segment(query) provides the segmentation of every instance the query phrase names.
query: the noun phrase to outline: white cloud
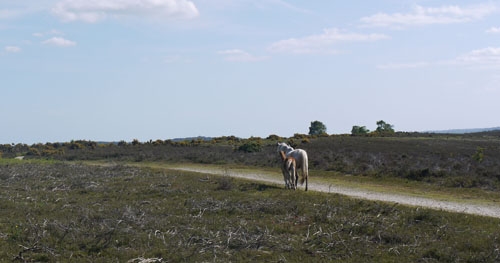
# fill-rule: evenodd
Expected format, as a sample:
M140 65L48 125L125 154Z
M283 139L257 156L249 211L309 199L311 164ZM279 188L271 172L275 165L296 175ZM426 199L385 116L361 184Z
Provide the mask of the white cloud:
M33 33L33 36L36 37L41 37L53 35L59 35L59 36L63 35L63 33L57 30L53 29L52 30L45 32L41 32Z
M481 19L498 11L498 7L493 4L485 4L473 6L463 7L457 6L427 7L418 6L414 7L412 12L406 13L395 13L391 14L383 13L379 13L371 16L360 18L364 26L383 27L401 27L425 25L440 24L446 24L463 23Z
M338 53L332 48L333 44L343 42L367 42L388 39L388 36L381 34L363 34L342 32L341 30L334 28L332 29L327 29L321 34L308 36L301 38L293 38L279 41L272 44L268 49L272 52L279 52L301 54L326 53Z
M53 7L52 12L64 21L81 21L89 23L94 23L110 17L116 18L117 17L140 16L157 17L162 19L177 18L189 19L199 16L198 10L192 1L184 0L65 0L59 2Z
M500 27L493 27L489 28L487 31L486 29L486 33L497 34L499 34L500 32Z
M453 62L453 64L463 65L470 66L477 66L483 68L496 68L500 67L500 47L486 47L488 48L478 49L474 50L466 54L460 56L456 58Z
M240 62L252 62L261 61L266 59L266 57L260 56L255 56L249 53L239 49L230 49L232 50L227 50L219 51L218 54L225 56L225 60L229 61Z
M4 50L9 53L17 53L21 51L21 48L16 46L6 46Z
M66 47L75 46L76 44L76 42L60 37L53 37L42 42L42 44L49 45L51 45L61 47Z

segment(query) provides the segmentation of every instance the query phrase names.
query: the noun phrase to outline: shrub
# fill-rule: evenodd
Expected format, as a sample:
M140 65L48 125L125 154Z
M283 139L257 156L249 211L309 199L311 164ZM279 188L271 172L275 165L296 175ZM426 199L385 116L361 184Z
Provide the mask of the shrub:
M260 152L262 149L261 143L260 143L257 141L250 141L245 143L238 148L239 151L248 152L246 153L256 152Z
M233 181L234 179L228 175L226 171L226 174L222 176L217 178L217 186L216 190L219 190L228 191L233 189Z
M353 126L351 131L351 135L354 136L365 135L369 133L369 130L365 127L367 126Z
M277 135L273 134L270 135L265 139L270 140L277 141L281 141L283 138Z
M27 155L34 156L39 156L41 155L39 150L37 148L31 147L30 147L28 153L27 151Z
M477 149L475 153L472 157L474 160L480 163L483 161L484 157L484 148L480 147L477 147Z

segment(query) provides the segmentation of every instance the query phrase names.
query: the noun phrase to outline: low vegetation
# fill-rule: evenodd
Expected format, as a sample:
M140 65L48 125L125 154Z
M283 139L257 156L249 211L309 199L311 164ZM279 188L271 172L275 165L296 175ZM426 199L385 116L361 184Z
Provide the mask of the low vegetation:
M500 220L491 218L458 214L377 202L362 201L338 195L299 191L285 191L282 187L201 174L114 164L90 165L74 162L24 160L18 161L2 159L0 163L0 260L16 262L324 262L500 262Z
M0 145L0 261L37 262L203 262L211 261L308 262L334 261L343 262L500 262L499 219L450 213L378 202L361 201L338 195L298 191L285 191L282 187L236 180L227 176L218 177L171 170L149 166L150 162L214 164L228 166L251 166L261 170L279 169L279 159L276 152L276 142L283 141L308 152L311 172L316 178L333 174L365 181L413 185L418 189L430 188L449 193L486 193L472 196L488 197L500 190L500 131L465 135L449 135L383 132L378 131L367 133L361 126L354 135L297 135L286 139L275 135L264 138L241 139L233 136L214 138L196 138L183 141L161 140L103 143L82 140L60 143ZM99 165L84 164L97 159ZM22 156L25 160L13 160Z
M391 128L390 124L381 123L381 131L356 136L344 135L329 136L325 134L314 136L297 134L290 138L284 138L274 135L264 138L253 137L248 139L242 139L232 136L208 139L202 138L181 141L161 140L142 142L135 140L130 143L124 142L106 144L89 141L73 141L65 143L52 143L29 145L0 145L0 151L5 159L26 154L26 158L68 160L107 160L132 162L157 161L176 163L183 162L207 164L229 164L279 168L279 160L276 151L276 142L285 141L295 147L307 150L309 157L309 169L320 171L334 171L349 175L392 178L419 182L453 188L471 188L494 191L500 191L500 131L464 135L381 132Z

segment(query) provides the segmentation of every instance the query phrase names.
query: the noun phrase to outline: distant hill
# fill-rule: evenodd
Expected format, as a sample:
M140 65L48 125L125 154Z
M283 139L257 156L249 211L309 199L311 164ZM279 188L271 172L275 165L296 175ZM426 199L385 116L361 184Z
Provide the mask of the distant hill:
M494 127L490 128L483 128L463 129L452 129L446 130L430 131L425 132L427 133L431 133L450 134L459 134L476 133L500 130L500 127Z

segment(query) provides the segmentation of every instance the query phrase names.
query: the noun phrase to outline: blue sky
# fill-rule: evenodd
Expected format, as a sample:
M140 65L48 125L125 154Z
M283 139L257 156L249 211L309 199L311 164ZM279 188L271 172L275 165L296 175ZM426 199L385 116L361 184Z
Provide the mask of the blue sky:
M290 137L295 133L307 133L311 121L318 120L324 123L331 134L349 133L353 125L375 129L377 120L384 120L400 131L416 131L499 126L500 99L500 1L435 1L429 0L327 1L257 0L65 0L10 1L0 0L0 117L2 121L1 143L42 143L80 139L102 141L165 139L178 137L235 135L241 137L277 135Z

